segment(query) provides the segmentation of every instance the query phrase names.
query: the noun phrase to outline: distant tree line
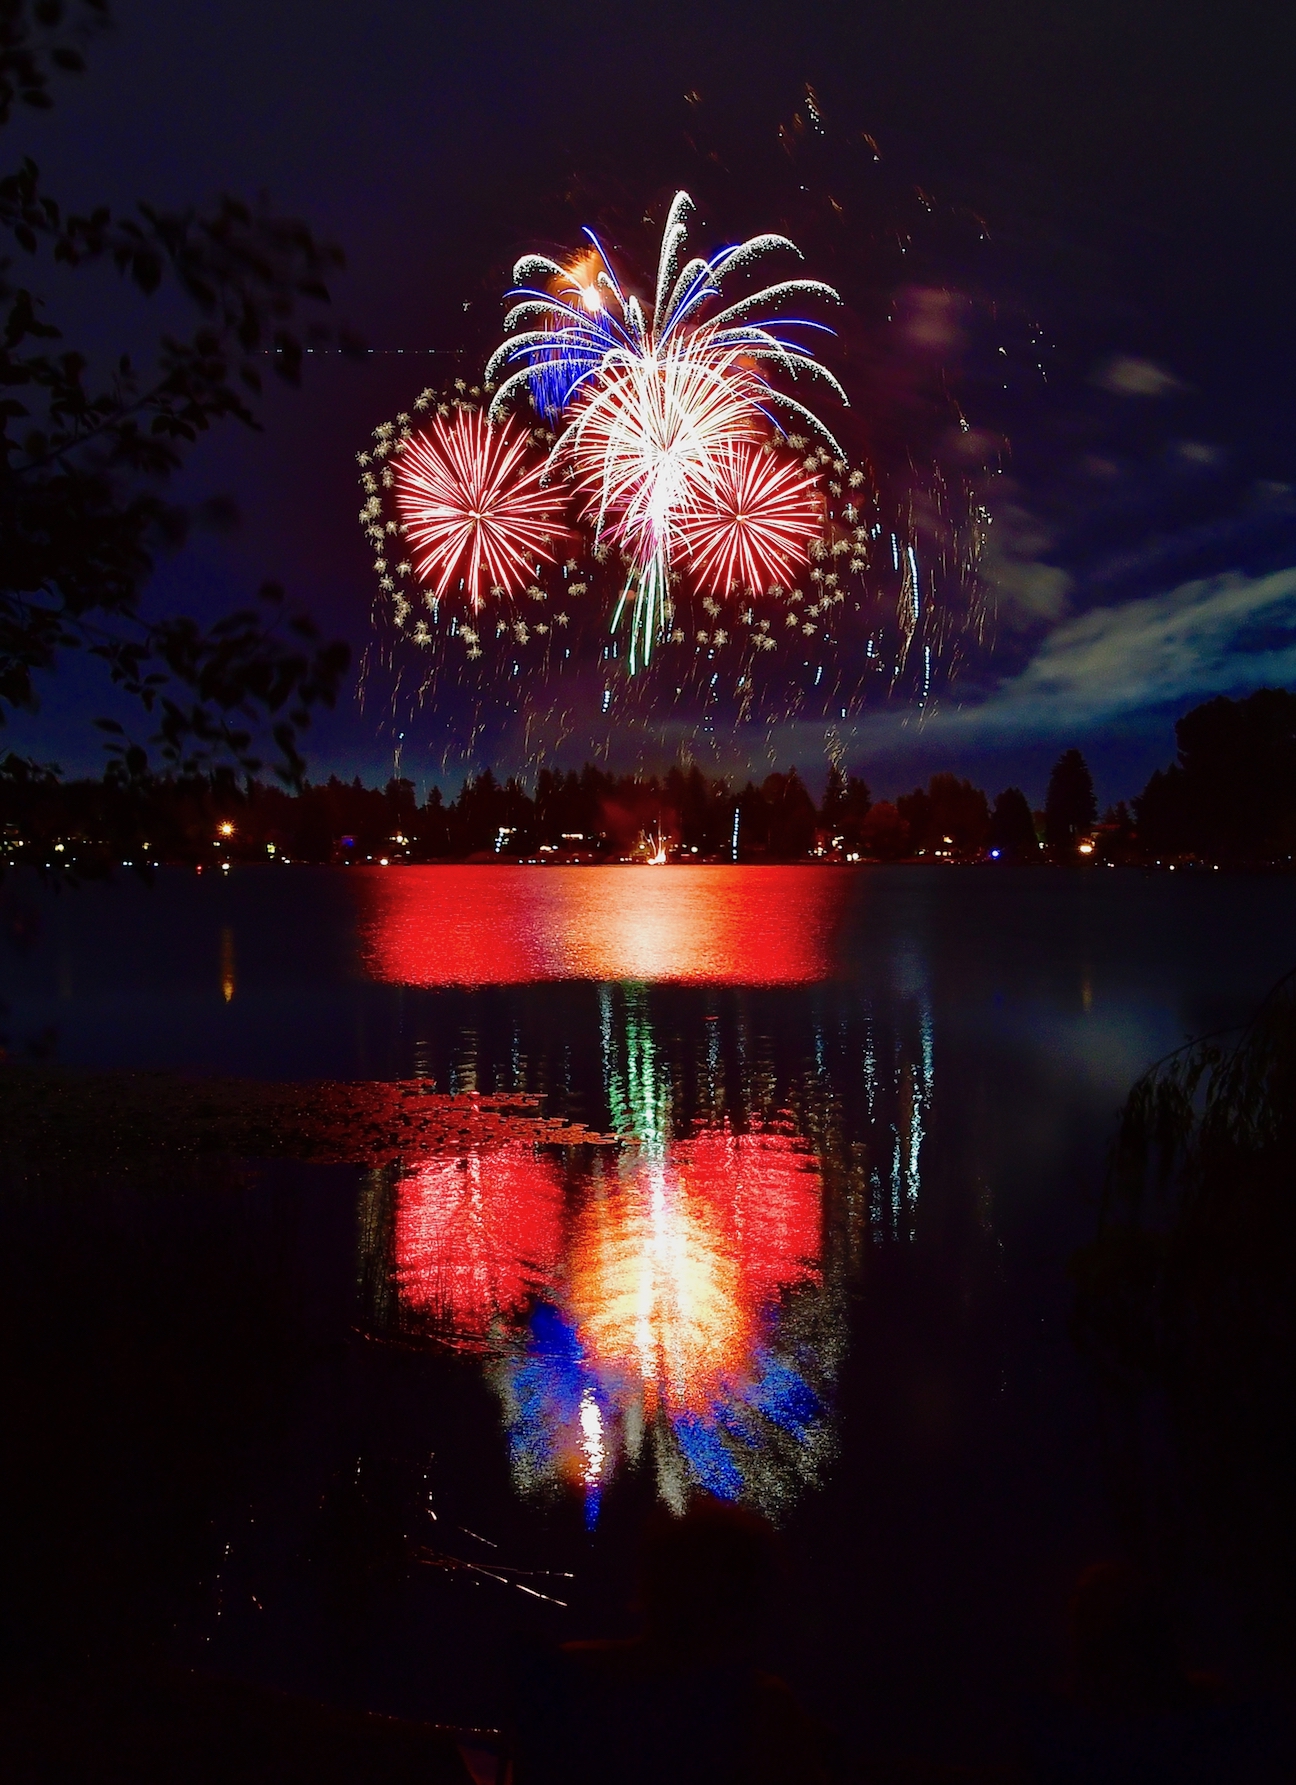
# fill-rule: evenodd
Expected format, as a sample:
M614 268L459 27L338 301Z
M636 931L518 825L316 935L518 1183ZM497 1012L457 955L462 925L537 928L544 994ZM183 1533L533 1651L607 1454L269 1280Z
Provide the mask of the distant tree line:
M1154 774L1142 794L1099 815L1091 775L1080 750L1066 750L1054 765L1043 810L1034 811L1020 788L1006 787L992 801L968 780L945 772L892 801L875 801L865 781L832 765L818 801L794 768L741 784L678 766L661 776L617 775L587 763L579 772L542 768L532 786L485 771L469 778L449 801L435 786L420 804L413 782L397 777L380 789L332 778L293 791L221 768L203 774L131 775L120 764L101 780L66 781L13 756L0 763L0 850L11 861L81 863L280 859L317 863L410 860L614 860L655 854L714 861L864 860L1202 862L1254 865L1287 863L1296 844L1296 694L1265 689L1245 700L1214 699L1178 721L1178 762Z

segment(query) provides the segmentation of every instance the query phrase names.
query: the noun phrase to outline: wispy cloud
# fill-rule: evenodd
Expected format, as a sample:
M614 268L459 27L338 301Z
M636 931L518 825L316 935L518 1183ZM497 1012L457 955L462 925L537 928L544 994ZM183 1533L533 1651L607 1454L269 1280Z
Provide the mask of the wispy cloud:
M995 593L1000 624L1015 633L1038 629L1041 622L1057 622L1065 610L1073 579L1065 570L1044 560L1042 555L1053 543L1050 533L1020 504L1005 501L998 507L988 531L980 566L981 577Z
M1091 610L1055 626L1022 672L979 701L942 702L922 711L911 702L855 713L850 719L800 718L762 728L758 745L748 733L699 740L695 728L654 727L651 742L667 756L686 731L701 764L712 755L714 768L732 771L750 757L749 771L760 774L795 761L811 774L815 764L842 753L851 764L884 773L888 763L910 778L921 766L958 767L1002 755L1019 764L1038 746L1049 749L1101 735L1108 740L1155 732L1161 757L1169 735L1166 714L1218 693L1240 694L1264 685L1296 684L1296 570L1295 565L1262 578L1233 574L1188 582L1158 596ZM1014 765L1014 777L1028 773Z
M1111 607L1100 607L1061 623L1046 639L1022 672L981 703L933 714L933 722L950 731L1050 734L1084 727L1188 698L1291 681L1296 675L1296 566L1257 579L1234 574L1188 582L1167 593Z
M1099 386L1117 395L1158 398L1182 389L1181 381L1168 371L1148 359L1128 354L1114 355L1102 364L1095 373L1094 380Z

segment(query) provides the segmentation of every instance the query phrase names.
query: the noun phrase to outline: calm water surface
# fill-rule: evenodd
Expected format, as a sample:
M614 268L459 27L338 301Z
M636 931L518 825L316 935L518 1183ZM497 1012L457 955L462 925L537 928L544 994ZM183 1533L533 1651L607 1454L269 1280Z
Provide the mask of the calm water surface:
M511 1641L610 1632L622 1625L634 1530L647 1504L704 1490L759 1505L785 1528L794 1578L780 1661L806 1699L854 1737L964 1757L993 1754L1014 1702L1048 1672L1068 1581L1112 1544L1100 1411L1066 1338L1068 1254L1087 1237L1113 1115L1134 1076L1187 1035L1239 1020L1296 957L1296 882L1274 879L999 870L525 869L244 870L53 894L15 880L2 889L4 1026L15 1049L37 1040L65 1064L279 1077L423 1077L460 1094L542 1093L546 1114L586 1122L606 1145L537 1148L496 1122L490 1141L373 1172L289 1165L165 1184L8 1184L5 1266L34 1383L51 1370L59 1458L78 1456L92 1433L123 1506L174 1505L177 1536L151 1590L168 1605L176 1656L378 1709L466 1722L495 1720ZM125 1329L172 1373L153 1425L76 1371Z

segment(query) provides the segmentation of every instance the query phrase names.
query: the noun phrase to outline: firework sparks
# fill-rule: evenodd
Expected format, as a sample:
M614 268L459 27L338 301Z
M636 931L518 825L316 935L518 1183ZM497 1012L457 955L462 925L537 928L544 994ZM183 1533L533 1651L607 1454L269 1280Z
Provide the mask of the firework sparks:
M512 593L533 579L536 558L552 561L564 503L562 494L544 485L544 466L526 467L527 437L509 424L491 425L480 411L460 408L449 421L438 416L425 432L405 438L395 472L395 498L413 552L415 571L439 599L459 581L473 609L480 608L486 587Z
M646 662L669 597L670 568L682 519L710 497L722 459L735 440L755 437L755 379L731 355L716 363L669 346L637 355L618 353L578 410L565 438L601 537L612 539L633 567L622 601L633 594L637 609L631 635L631 670L639 642Z
M993 605L978 568L989 525L969 451L977 434L956 403L958 461L945 464L951 395L924 353L879 368L855 355L871 445L868 457L839 448L806 404L837 429L817 363L827 287L787 279L799 226L692 261L684 232L698 233L682 195L668 212L650 267L632 270L619 244L589 236L552 259L532 255L516 266L505 337L490 366L423 389L357 453L360 523L376 585L375 628L362 668L363 699L389 698L405 726L443 701L471 705L442 759L446 774L516 746L533 767L579 736L596 757L608 748L609 730L642 723L716 750L726 719L769 752L788 721L822 720L832 749L873 702L911 696L924 716L993 643ZM567 533L556 564L527 549L528 572L479 580L476 596L494 610L487 622L475 614L460 567L427 576L396 496L409 443L432 420L490 411L527 441L523 472L549 461L538 485L561 496ZM816 489L821 519L808 537L796 524L791 540L763 533L733 489L735 465L750 477L765 467L790 492L793 466ZM853 294L873 292L852 327L905 301L884 285L892 271L858 231L841 223L834 258ZM798 165L793 188L772 203L787 218L822 209ZM670 415L673 380L690 400L686 415ZM911 402L911 384L934 398L925 410ZM926 441L909 439L921 411Z
M837 380L788 329L824 330L826 326L806 319L782 317L754 321L753 313L801 295L840 303L838 292L821 281L797 277L767 286L706 317L700 314L709 301L720 296L725 277L771 251L785 250L801 258L799 249L784 236L766 234L677 267L693 200L681 191L672 203L663 233L653 305L646 311L639 299L624 292L611 260L591 231L585 232L595 251L568 268L538 254L526 257L513 269L517 281L538 273L548 275L550 290L518 286L516 303L505 319L506 338L485 369L488 383L503 369L512 367L495 392L491 413L499 413L519 388L533 384L535 372L561 364L567 368L568 403L591 384L596 385L610 358L659 354L668 346L723 372L741 357L751 366L772 365L794 378L803 372L826 383L845 405L848 399ZM833 436L813 412L770 384L760 374L761 400L797 413L840 454Z
M715 474L698 504L679 522L679 539L697 586L723 596L736 587L758 591L790 578L796 568L808 563L810 542L821 535L824 523L824 500L800 464L744 444L733 444L716 458Z
M520 286L505 323L506 339L486 367L487 383L504 371L490 409L496 415L525 387L543 412L566 423L554 452L571 456L600 539L620 548L630 571L613 619L614 630L628 601L633 601L629 667L649 658L653 642L669 618L671 569L680 529L693 510L710 506L735 446L782 434L772 413L779 408L799 416L840 455L832 435L812 411L770 382L769 370L821 379L846 403L840 384L790 330L823 328L822 324L790 317L756 320L795 295L840 301L835 290L817 280L780 280L707 315L727 275L774 250L800 253L786 237L767 234L679 266L692 201L683 191L673 200L663 234L653 303L648 308L625 290L607 253L588 230L593 252L566 269L543 256L529 256L515 267L515 279L543 274L547 289Z

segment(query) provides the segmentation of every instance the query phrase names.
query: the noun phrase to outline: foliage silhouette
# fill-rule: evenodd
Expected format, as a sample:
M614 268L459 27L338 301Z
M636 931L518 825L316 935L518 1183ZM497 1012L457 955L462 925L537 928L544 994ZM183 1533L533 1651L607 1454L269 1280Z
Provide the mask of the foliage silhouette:
M1045 843L1059 860L1073 857L1080 841L1093 830L1098 815L1092 779L1081 751L1072 747L1063 753L1052 769L1045 802Z
M0 124L8 122L16 102L38 109L48 109L53 103L50 87L52 74L82 72L85 65L82 46L90 34L108 23L107 0L36 0L0 0Z
M990 814L984 793L969 782L950 773L938 773L931 777L927 790L918 789L896 800L896 809L908 828L908 847L915 853L956 852L962 854L978 854L985 845L989 830Z
M1179 759L1165 771L1156 771L1135 804L1140 835L1147 850L1166 856L1190 854L1216 860L1252 865L1291 860L1296 848L1296 695L1284 689L1262 689L1239 701L1220 696L1191 710L1175 723Z
M305 225L226 195L208 207L175 212L141 204L134 215L115 217L107 207L70 214L45 190L30 158L0 180L0 227L23 257L21 274L11 258L0 262L0 527L5 543L0 583L0 712L36 707L35 673L52 670L65 652L82 650L104 661L112 682L139 702L157 726L145 744L132 742L116 721L100 721L119 775L140 776L154 751L164 767L187 774L223 759L256 773L255 733L268 725L281 778L299 784L305 767L296 742L316 706L333 704L350 652L341 642L323 643L307 614L287 612L282 589L266 584L256 603L204 628L189 618L147 619L139 602L160 553L181 544L196 517L165 494L192 443L222 421L235 420L255 429L266 367L289 385L299 382L305 346L332 338L315 315L328 302L327 277L343 263L339 249L317 241ZM152 363L139 366L125 353L100 373L90 351L69 345L29 280L49 262L72 269L113 270L145 299L168 287L196 316L188 338L161 333ZM9 118L15 101L48 107L53 73L82 65L72 38L109 15L97 0L70 9L54 0L9 0L0 10L0 123Z
M1019 788L1011 787L1002 791L996 798L990 820L988 838L991 848L999 850L1001 857L1022 861L1038 860L1039 845L1031 809L1024 793Z
M846 777L834 762L829 770L820 812L821 823L829 833L829 841L835 835L841 835L843 846L847 852L859 852L861 848L861 831L872 805L870 789L863 779L853 775Z
M1240 1036L1204 1038L1181 1049L1143 1075L1127 1098L1113 1146L1095 1241L1077 1257L1076 1336L1109 1383L1130 1395L1151 1389L1164 1393L1200 1530L1261 1588L1286 1625L1296 1581L1296 1548L1288 1512L1296 1482L1296 982L1296 973L1281 981Z

